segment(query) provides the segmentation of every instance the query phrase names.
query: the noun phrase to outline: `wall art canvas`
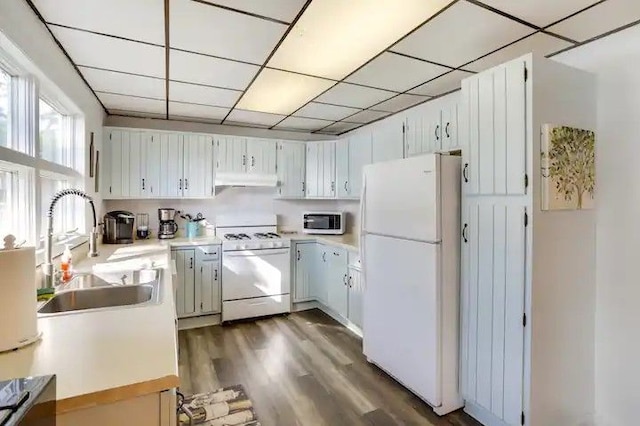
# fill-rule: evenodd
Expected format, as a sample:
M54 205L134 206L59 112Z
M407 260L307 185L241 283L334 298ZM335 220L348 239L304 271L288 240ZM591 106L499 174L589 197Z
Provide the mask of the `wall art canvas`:
M595 133L590 130L581 129L560 125L545 124L542 129L541 152L542 200L542 210L581 210L594 208L595 202Z

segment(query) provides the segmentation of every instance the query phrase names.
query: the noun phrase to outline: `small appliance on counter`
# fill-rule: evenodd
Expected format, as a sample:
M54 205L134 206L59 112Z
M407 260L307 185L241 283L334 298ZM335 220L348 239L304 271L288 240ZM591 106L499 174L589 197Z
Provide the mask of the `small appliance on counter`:
M146 239L150 236L149 225L149 215L145 213L137 213L136 216L136 234L138 239Z
M178 230L178 224L175 222L176 210L172 208L158 208L158 215L159 222L158 239L173 239L175 235Z
M345 212L324 212L306 212L303 216L303 233L309 234L330 235L341 235L345 233Z
M45 426L56 426L56 376L49 375L0 381L0 426L28 426L32 425Z
M126 211L121 211L119 210L106 213L103 219L104 221L104 227L103 244L129 244L133 243L133 234L135 217L133 213Z

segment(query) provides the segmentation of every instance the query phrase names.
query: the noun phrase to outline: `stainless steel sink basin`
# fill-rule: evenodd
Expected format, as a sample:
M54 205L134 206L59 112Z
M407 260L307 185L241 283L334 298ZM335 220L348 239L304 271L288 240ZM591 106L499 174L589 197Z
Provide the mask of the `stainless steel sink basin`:
M55 315L58 314L110 309L126 307L134 307L151 304L158 304L160 301L160 293L159 276L156 280L145 284L133 285L110 285L91 288L77 289L62 291L58 293L51 299L39 308L38 313L41 316Z

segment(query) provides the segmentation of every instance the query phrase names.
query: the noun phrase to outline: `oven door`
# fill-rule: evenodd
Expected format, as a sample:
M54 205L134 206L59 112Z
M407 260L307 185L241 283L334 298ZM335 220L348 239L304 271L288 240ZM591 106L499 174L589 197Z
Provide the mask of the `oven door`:
M290 293L290 249L268 249L224 252L223 257L222 286L222 296L224 301L279 295Z

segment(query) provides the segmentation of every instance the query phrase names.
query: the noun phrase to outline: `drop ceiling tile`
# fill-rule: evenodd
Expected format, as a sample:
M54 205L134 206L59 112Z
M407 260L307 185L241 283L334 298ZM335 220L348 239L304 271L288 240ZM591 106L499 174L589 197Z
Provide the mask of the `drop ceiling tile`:
M480 0L485 4L517 17L527 22L543 27L557 21L597 2L597 0L517 0Z
M97 92L97 96L108 110L118 110L155 113L162 114L166 112L166 101L159 99L144 98L122 95Z
M283 121L276 126L275 129L309 130L307 131L311 131L318 130L332 124L332 121L298 117L288 117Z
M537 33L503 49L469 64L466 68L476 71L482 71L492 67L516 58L525 54L533 52L544 56L572 45L571 43L543 33Z
M389 52L385 52L351 76L346 79L347 82L357 83L395 91L402 92L420 83L442 74L450 70L449 68L410 58Z
M396 112L417 104L425 101L429 99L429 96L421 96L410 94L402 94L383 102L370 108L380 111ZM350 117L347 121L351 121Z
M184 52L175 50L170 50L170 74L171 80L175 80L202 84L240 90L244 90L248 85L251 80L259 70L258 66L251 65Z
M459 70L455 70L443 75L420 86L408 92L414 94L432 96L437 96L461 88L461 80L474 74Z
M293 114L296 116L337 121L349 115L351 115L359 111L361 109L326 104L311 102Z
M352 123L362 123L360 124L368 123L374 120L376 120L387 116L391 114L388 112L369 110L365 110L345 118L344 121Z
M394 46L391 50L407 54L450 66L456 68L477 58L533 32L531 28L499 15L483 8L464 1L460 1L454 5Z
M137 117L146 118L166 119L166 113L157 113L141 112L124 110L114 109L109 109L108 112L112 115L121 115Z
M370 88L344 83L338 83L338 84L314 100L333 104L358 108L367 108L372 105L387 99L395 95L396 93L388 91Z
M234 109L226 120L231 123L248 123L254 125L261 125L267 127L273 126L274 125L285 118L285 115L274 114L238 109Z
M356 128L362 126L362 124L345 122L337 122L323 129L320 133L329 134L337 134L345 132Z
M169 97L170 101L177 101L198 104L222 107L232 107L235 103L242 93L241 91L222 89L186 83L176 82L170 82L169 87Z
M83 65L156 77L165 78L165 48L103 36L76 30L53 26L49 27L76 65Z
M41 0L32 0L34 4L46 22L72 27L163 45L165 40L164 27L164 0L108 0L67 0L63 1Z
M584 41L603 34L609 31L616 29L640 19L640 2L637 0L608 0L567 20L549 28L549 30L578 41Z
M221 120L226 116L229 111L229 108L224 108L205 105L198 105L186 103L174 102L169 102L169 114L170 118L179 117L201 118Z
M204 0L208 3L220 5L271 18L291 23L301 9L306 0L272 0L266 1L244 0Z
M144 97L157 98L161 99L165 97L165 79L140 76L118 72L84 67L79 67L81 72L93 90L104 92L109 92Z
M275 46L288 27L285 25L237 13L188 0L171 0L170 19L171 26L170 39L171 47L213 55L226 58L262 64Z

